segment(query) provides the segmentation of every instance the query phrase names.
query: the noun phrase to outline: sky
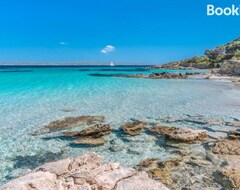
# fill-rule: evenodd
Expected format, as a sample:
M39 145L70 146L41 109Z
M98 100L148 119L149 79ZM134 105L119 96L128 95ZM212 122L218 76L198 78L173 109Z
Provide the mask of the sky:
M216 47L234 39L240 36L240 16L206 16L206 4L212 4L216 6L223 6L240 5L240 0L101 0L6 0L0 2L0 62L18 63L23 62L33 62L37 63L42 62L50 63L57 62L78 62L91 64L94 63L106 63L113 61L117 63L140 64L159 64L182 59L203 54L204 50Z

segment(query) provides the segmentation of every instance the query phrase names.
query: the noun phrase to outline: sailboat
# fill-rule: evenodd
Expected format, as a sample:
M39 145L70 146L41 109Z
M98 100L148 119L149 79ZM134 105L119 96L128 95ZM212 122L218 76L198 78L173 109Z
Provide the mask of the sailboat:
M111 61L110 66L115 66L113 62L112 63Z

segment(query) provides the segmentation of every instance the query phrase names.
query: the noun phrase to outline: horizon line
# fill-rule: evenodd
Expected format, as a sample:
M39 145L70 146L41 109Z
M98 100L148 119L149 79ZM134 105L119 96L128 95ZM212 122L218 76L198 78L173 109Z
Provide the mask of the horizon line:
M105 62L0 62L0 66L109 66L109 63ZM152 65L159 65L164 63L156 63L158 64L150 63L134 63L114 62L115 66L132 66L137 65L142 66L147 65L145 66Z

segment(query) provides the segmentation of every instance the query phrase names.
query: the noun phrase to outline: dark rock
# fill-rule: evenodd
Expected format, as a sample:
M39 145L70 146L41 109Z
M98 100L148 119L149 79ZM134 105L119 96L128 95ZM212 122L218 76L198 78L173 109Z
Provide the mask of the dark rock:
M132 121L134 122L129 122L125 124L121 127L126 134L133 136L138 135L142 132L143 128L145 128L147 126L147 122L143 121Z
M67 129L71 128L78 127L85 124L87 125L104 122L105 118L104 116L81 116L77 117L67 117L62 120L58 120L51 122L47 125L44 128L40 133L40 134L46 132L52 132L60 130ZM39 133L39 132L36 132L36 133L32 135L35 135Z
M227 60L229 61L225 61L221 67L219 71L220 74L237 75L238 77L240 74L240 60Z
M104 124L97 124L93 126L92 126L80 131L70 132L64 132L63 135L65 137L90 137L88 136L95 138L101 137L107 135L111 133L112 129L111 130L110 125Z
M153 73L149 75L149 78L158 79L186 79L187 77L187 75L186 74L176 73L170 73L164 72L162 73Z
M234 130L236 131L231 131L228 137L230 139L234 140L235 139L239 139L240 141L240 131L238 131Z

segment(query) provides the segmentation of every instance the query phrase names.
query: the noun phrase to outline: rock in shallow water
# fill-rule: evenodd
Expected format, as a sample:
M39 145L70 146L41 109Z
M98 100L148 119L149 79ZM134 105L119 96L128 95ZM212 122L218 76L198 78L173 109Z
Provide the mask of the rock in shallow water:
M140 121L136 120L138 121L129 122L123 125L122 128L125 133L132 136L138 135L142 132L143 128L145 128L147 126L147 122L143 121Z
M101 124L97 124L93 126L92 126L80 131L70 132L66 132L61 136L68 137L77 137L76 141L75 139L74 142L75 144L84 145L93 145L95 146L102 145L107 141L102 137L109 134L113 131L112 130L109 125Z
M106 135L111 133L112 129L111 131L110 125L104 124L97 124L93 126L92 126L80 131L68 132L64 132L63 135L65 137L87 137L98 138Z
M111 125L105 124L100 123L103 122L105 118L102 116L81 116L77 117L68 117L63 120L59 120L51 122L49 125L45 126L44 130L40 132L42 132L47 129L47 132L54 132L60 130L68 130L66 131L59 136L63 137L70 137L77 138L74 142L75 144L88 145L102 145L107 141L102 137L109 134L113 131L112 130L110 126ZM82 125L92 125L90 124L95 124L95 125L86 128L86 129L78 131L72 131L72 128L78 127ZM38 134L38 132L34 134Z
M226 139L219 141L215 143L212 149L212 152L216 154L233 155L240 155L240 141L236 139L237 140L233 140Z
M196 130L184 127L178 128L174 127L170 127L155 125L150 130L150 131L161 135L165 135L166 138L179 142L190 143L192 143L200 141L205 141L207 138L207 132L203 130Z
M104 138L100 137L96 138L88 137L81 137L77 139L73 142L76 144L83 145L91 145L95 146L104 145L106 141L105 142Z
M165 186L161 182L150 179L146 174L138 172L131 168L123 168L117 163L102 164L102 160L101 157L94 153L88 153L84 155L76 158L77 159L69 158L56 162L49 163L39 167L34 171L24 176L17 179L13 180L6 184L1 187L0 186L0 190L11 190L15 189L20 190L94 190L92 189L99 190L144 190L170 190Z
M37 135L49 132L55 132L55 131L77 127L83 125L89 125L93 124L100 123L104 122L105 118L104 116L80 116L76 117L67 117L62 120L58 120L50 122L48 125L44 126L44 128L39 131L37 131L31 135Z
M240 121L236 121L232 122L227 122L227 125L235 127L240 127Z
M140 162L137 166L137 169L141 171L146 171L149 177L155 180L159 180L160 181L166 185L169 185L173 183L173 180L171 174L171 170L175 168L181 164L181 162L183 162L185 158L183 157L179 157L181 158L175 158L163 161L158 160L160 159L153 158L149 158Z

